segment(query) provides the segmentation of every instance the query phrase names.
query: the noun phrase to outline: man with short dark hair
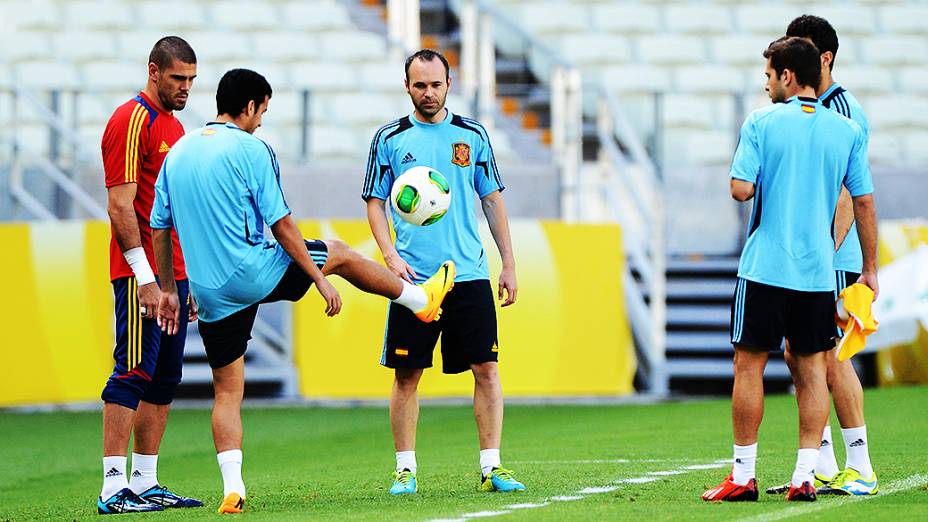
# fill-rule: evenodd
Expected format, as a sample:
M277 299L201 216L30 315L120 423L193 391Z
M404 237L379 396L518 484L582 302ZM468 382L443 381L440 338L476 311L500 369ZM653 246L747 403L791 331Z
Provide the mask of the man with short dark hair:
M158 268L167 275L172 269L171 229L175 230L185 251L191 291L200 305L200 332L213 373L215 398L212 419L213 435L224 486L224 498L218 513L241 513L247 495L241 473L243 433L240 410L244 389L244 355L260 303L300 300L314 283L326 303L325 314L338 315L342 305L340 295L324 276L336 273L363 291L387 297L422 321L432 321L441 311L441 303L453 284L454 262L439 265L434 275L420 286L407 283L382 266L352 250L339 240L304 240L292 217L281 190L279 166L273 149L254 135L268 106L273 91L263 76L251 70L233 69L220 79L217 94L217 120L187 135L177 143L162 165L151 215L155 256ZM167 336L175 335L181 322L181 300L177 286L163 284L157 319ZM264 226L268 224L277 242L265 239Z
M115 110L105 129L101 144L108 197L108 212L111 222L110 275L114 290L116 323L115 367L103 390L103 486L97 504L99 514L162 510L166 507L194 507L202 505L199 501L174 494L158 483L156 469L159 448L176 388L180 381L187 320L197 320L196 304L187 302L187 283L182 256L175 238L175 265L171 283L179 289L185 321L181 323L178 335L163 337L153 318L160 295L153 257L149 216L154 196L154 184L166 154L185 131L172 112L184 109L196 71L196 56L188 44L179 37L169 36L157 41L149 55L147 86L142 92ZM130 433L134 433L131 481L126 478L126 454Z
M822 436L822 448L814 470L818 494L869 495L878 493L879 485L870 460L863 404L864 400L862 386L850 360L840 361L830 355L827 359L827 381L841 429L846 451L846 464L844 470L839 470L835 456L830 423L826 423ZM839 45L838 36L827 20L813 15L803 15L793 20L787 28L786 35L810 40L821 53L821 82L816 93L824 106L858 123L864 132L865 140L869 140L869 125L861 105L853 95L833 80L832 73ZM844 187L839 198L834 227L836 250L834 264L836 284L836 295L859 279L863 260L849 192ZM789 489L787 485L767 489L768 494L782 493ZM793 366L794 361L787 343L785 355L788 365ZM838 337L844 334L837 328Z
M486 256L479 235L473 203L478 197L503 262L497 295L505 307L515 303L517 294L515 264L502 192L504 188L485 128L477 121L452 113L444 107L451 83L448 62L440 53L427 49L418 51L405 61L406 89L414 107L414 112L380 128L373 139L362 193L371 230L390 270L411 282L432 271L446 256L454 260L458 267L455 289L446 302L444 314L438 322L421 325L406 311L392 304L388 312L381 364L395 371L390 404L390 417L396 453L396 466L390 494L413 494L417 492L415 444L419 408L417 390L424 369L432 366L433 351L440 335L444 374L471 372L474 377L474 410L480 445L481 490L486 491L514 491L526 489L501 463L500 454L503 418L503 400L498 370L498 343L496 313ZM385 211L394 181L407 169L419 165L436 169L448 179L454 199L443 219L426 227L413 226L394 215L393 226L397 238L393 244Z
M763 373L770 350L779 349L785 336L796 362L792 370L799 413L800 449L786 500L791 501L815 501L813 470L819 453L821 434L829 412L825 360L835 346L834 245L831 226L842 184L850 190L863 247L864 267L859 281L877 290L876 261L876 221L864 134L859 125L825 108L815 96L821 77L820 53L813 44L801 38L783 37L767 48L766 89L774 105L752 112L744 122L730 171L732 196L740 202L754 198L754 208L738 270L738 280L732 303L731 340L735 350L732 402L734 460L731 474L718 486L702 494L706 501L757 501L758 493L755 475L758 430L763 414Z

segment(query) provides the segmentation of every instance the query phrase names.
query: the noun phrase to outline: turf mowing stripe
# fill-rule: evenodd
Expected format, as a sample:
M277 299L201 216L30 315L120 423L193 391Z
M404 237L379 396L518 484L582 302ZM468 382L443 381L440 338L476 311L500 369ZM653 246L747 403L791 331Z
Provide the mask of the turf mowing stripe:
M801 505L796 505L774 512L742 519L738 522L767 522L805 515L809 513L833 508L855 502L868 500L910 489L924 485L928 482L928 475L917 474L891 483L885 487L880 489L879 493L875 495L859 496L847 496L826 500L820 499L813 503Z
M525 503L506 506L504 511L486 511L462 514L458 518L446 519L433 519L428 522L460 522L475 518L487 518L511 513L514 509L534 509L546 507L553 502L574 501L583 499L587 495L607 493L621 489L619 485L593 486L584 488L578 491L576 495L557 496L551 497L540 503ZM713 469L730 465L731 461L726 459L708 463L687 466L675 469L650 472L643 476L615 480L612 484L644 484L658 481L665 476L680 475L695 470ZM559 461L567 463L575 463L584 461ZM615 462L614 460L596 461L599 462ZM615 459L624 462L629 462L624 459ZM556 461L538 461L547 463ZM525 463L531 461L519 461Z

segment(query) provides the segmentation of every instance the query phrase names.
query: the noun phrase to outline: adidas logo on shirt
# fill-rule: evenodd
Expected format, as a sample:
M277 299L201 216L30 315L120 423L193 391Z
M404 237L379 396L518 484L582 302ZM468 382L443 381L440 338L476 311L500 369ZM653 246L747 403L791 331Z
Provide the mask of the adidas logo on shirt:
M862 439L858 439L849 445L851 447L856 447L865 446L866 442Z
M170 146L164 141L162 141L160 146L159 149L159 153L165 153L169 151L170 150Z
M105 477L113 477L123 475L123 473L116 468L114 467L109 470L105 475Z
M417 161L414 156L413 157L411 153L407 152L405 156L403 158L401 163L404 164L412 163Z

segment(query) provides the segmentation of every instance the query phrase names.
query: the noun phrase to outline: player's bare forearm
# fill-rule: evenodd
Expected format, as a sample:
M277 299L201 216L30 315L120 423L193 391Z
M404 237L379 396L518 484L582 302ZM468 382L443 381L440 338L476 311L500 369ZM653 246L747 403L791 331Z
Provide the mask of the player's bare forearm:
M138 186L134 183L126 183L108 188L108 213L112 227L113 235L122 252L142 246L137 217L134 206L134 201Z
M505 207L504 201L500 192L496 191L488 195L481 200L481 205L487 218L489 227L500 254L502 262L504 268L515 269L515 261L513 253L507 213Z
M835 250L837 251L843 243L854 221L854 210L851 196L848 190L842 187L842 189L837 204L835 216Z
M733 198L738 201L743 202L747 201L754 197L755 193L755 187L754 183L738 179L732 178L730 182L730 192Z
M392 240L386 215L386 207L385 201L375 198L370 198L367 202L367 216L369 225L376 242L382 254L385 258L396 253Z
M298 264L316 284L325 279L321 271L312 260L307 250L302 234L290 215L286 215L271 226L271 230L274 236L292 260Z
M163 292L176 293L177 289L173 271L173 249L171 229L152 229L154 256L157 269L160 276L160 287Z
M863 263L862 272L875 274L877 270L877 222L875 204L871 193L853 198L853 210L854 218L857 223L857 228L863 256Z

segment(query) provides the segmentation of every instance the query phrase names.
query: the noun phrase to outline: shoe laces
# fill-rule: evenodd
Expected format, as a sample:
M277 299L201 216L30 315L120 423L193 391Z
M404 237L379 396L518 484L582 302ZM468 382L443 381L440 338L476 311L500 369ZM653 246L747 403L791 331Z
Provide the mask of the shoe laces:
M413 475L411 471L407 469L400 471L394 471L394 477L395 481L399 482L404 485L408 485L411 480Z
M845 483L850 477L852 473L850 468L845 468L837 473L832 479L828 485L840 485Z
M513 473L511 470L499 467L501 468L495 468L491 471L490 476L495 475L502 480L507 481L511 480L515 480L512 475Z

